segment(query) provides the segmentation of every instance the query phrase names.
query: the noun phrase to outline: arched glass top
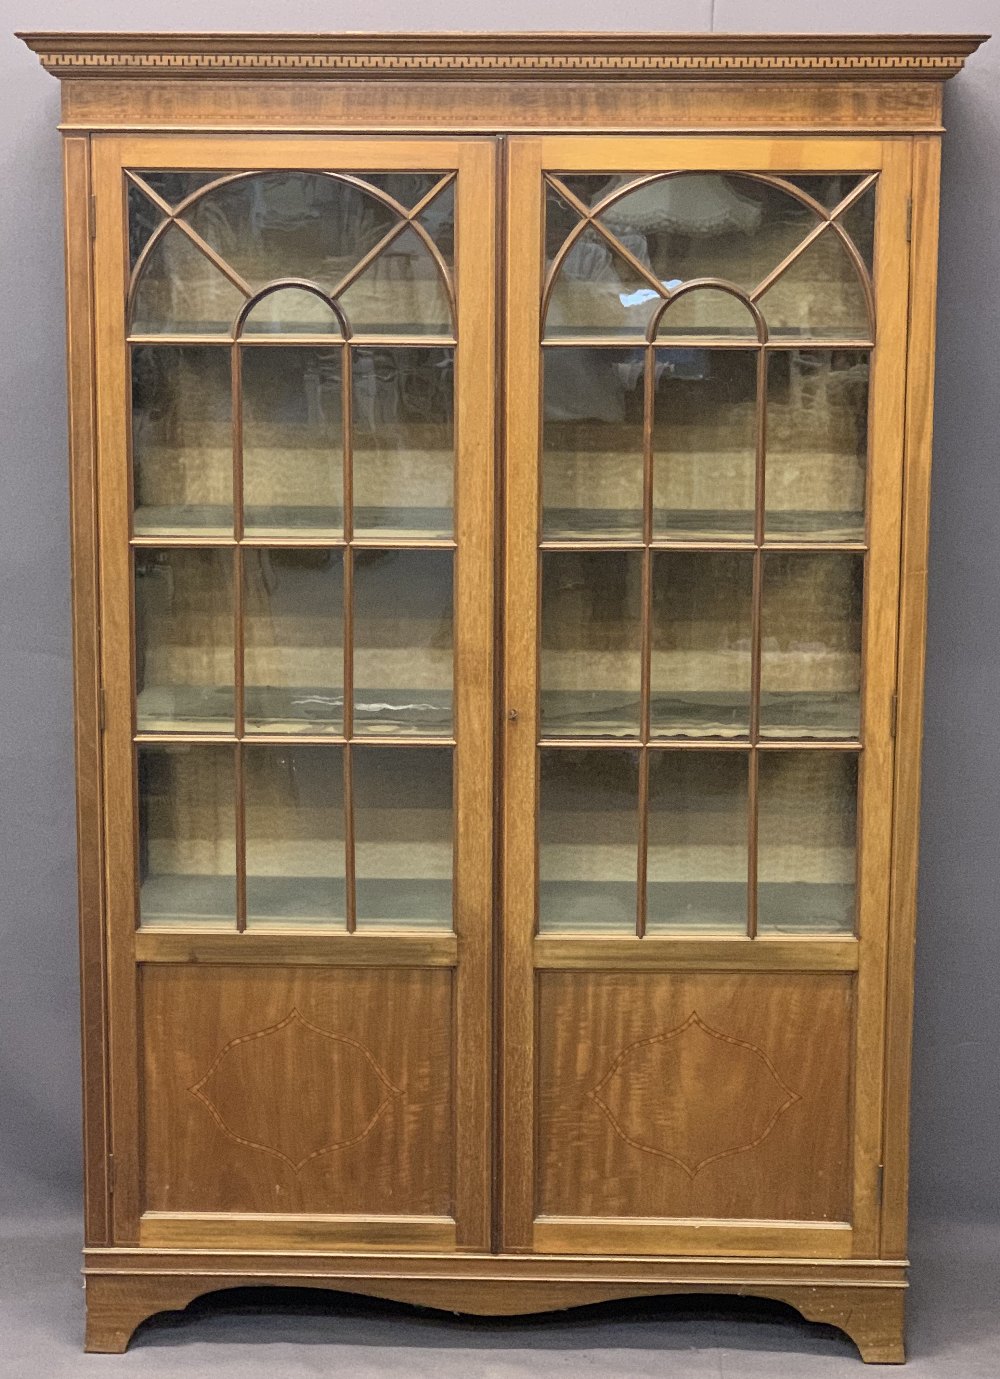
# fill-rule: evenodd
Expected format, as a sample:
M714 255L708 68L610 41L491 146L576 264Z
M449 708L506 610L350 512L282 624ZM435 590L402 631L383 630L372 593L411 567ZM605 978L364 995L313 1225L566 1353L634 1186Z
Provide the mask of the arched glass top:
M454 238L454 179L433 174L357 174L304 171L217 173L141 172L128 174L130 269L129 318L132 335L334 334L343 336L452 337L454 330L454 292L451 269Z
M660 174L551 175L546 178L546 278L543 302L544 335L547 341L593 338L614 341L725 339L866 342L874 331L870 275L875 175L789 177L751 173L669 172Z

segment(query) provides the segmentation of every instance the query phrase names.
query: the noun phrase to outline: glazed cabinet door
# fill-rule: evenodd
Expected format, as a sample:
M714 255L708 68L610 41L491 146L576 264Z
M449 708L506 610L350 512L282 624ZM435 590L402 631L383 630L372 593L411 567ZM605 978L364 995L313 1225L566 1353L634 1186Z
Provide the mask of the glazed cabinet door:
M865 1257L877 1251L883 1038L907 288L908 145L867 139L556 137L512 140L508 280L503 1101L503 1243L513 1251Z
M115 1241L163 1245L346 1249L482 1249L490 1243L490 1053L487 1017L491 925L493 152L490 141L231 137L95 138L97 328L103 681L104 685Z

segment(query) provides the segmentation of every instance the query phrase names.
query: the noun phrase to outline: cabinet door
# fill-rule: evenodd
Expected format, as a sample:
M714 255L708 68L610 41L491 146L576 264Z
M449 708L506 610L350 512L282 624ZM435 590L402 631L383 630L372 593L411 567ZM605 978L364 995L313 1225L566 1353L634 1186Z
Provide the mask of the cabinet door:
M112 1074L116 1242L338 1249L486 1247L489 1243L491 714L493 148L489 141L196 137L96 140L96 255Z
M909 148L896 142L824 139L554 137L511 141L507 444L503 1240L512 1250L864 1256L876 1250L891 791L891 732L900 528Z

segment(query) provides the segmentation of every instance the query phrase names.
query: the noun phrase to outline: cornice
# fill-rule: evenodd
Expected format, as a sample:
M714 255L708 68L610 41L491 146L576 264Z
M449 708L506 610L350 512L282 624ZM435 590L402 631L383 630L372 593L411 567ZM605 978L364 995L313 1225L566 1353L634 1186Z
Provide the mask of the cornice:
M956 74L985 37L956 35L805 35L491 34L271 34L75 32L17 34L39 57L45 69L61 78L114 77L293 77L331 79L364 79L385 75L408 79L609 78L652 79L670 77L729 79L848 78L944 80Z

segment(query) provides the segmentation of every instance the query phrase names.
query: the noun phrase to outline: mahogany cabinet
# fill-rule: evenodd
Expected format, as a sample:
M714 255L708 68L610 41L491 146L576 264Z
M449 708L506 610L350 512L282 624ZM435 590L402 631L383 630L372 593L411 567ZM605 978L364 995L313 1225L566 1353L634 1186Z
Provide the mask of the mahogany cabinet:
M907 1129L941 91L979 41L962 37L33 35L24 38L63 82L85 1095L87 1347L121 1351L141 1319L217 1288L298 1282L484 1314L538 1311L624 1296L711 1291L773 1297L850 1333L866 1360L901 1360L906 1256Z

